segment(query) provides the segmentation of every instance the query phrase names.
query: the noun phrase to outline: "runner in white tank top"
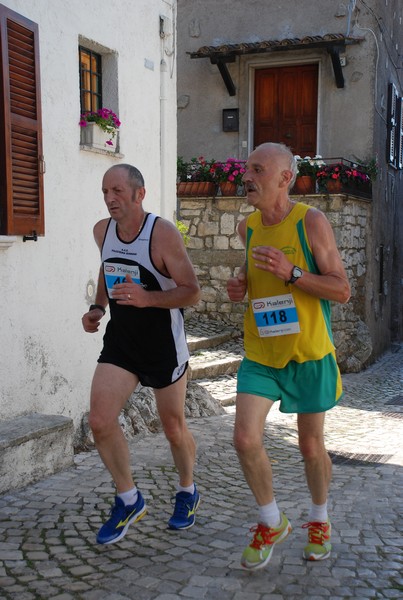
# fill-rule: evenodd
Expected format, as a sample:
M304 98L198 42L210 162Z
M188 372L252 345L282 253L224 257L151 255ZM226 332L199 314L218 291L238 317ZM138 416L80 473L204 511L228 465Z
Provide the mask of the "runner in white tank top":
M179 232L173 224L154 215L145 213L142 204L145 195L144 180L139 170L130 165L118 165L105 172L102 187L105 202L111 218L99 221L94 228L94 236L101 253L102 259L95 302L82 319L84 330L90 333L97 332L106 307L109 303L110 315L104 338L104 344L92 382L89 421L97 448L116 485L117 493L110 517L99 530L96 541L101 544L111 544L123 538L130 524L140 520L146 513L145 499L135 485L131 469L129 448L118 419L122 408L139 383L153 387L159 414L179 476L174 513L167 523L170 529L183 529L193 526L200 497L193 480L195 456L195 443L185 421L186 368L189 355L186 343L182 309L199 301L200 292L199 285Z

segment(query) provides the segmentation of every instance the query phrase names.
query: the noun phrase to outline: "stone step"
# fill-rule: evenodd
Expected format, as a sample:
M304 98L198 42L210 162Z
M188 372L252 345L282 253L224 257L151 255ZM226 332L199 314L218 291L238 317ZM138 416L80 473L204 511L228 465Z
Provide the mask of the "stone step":
M239 339L241 334L239 330L235 328L216 321L206 321L198 320L193 318L186 321L185 325L189 350L193 352L200 349L204 349L216 347L232 339Z
M195 383L203 387L223 406L231 406L235 404L236 396L236 390L237 378L235 373L233 374L221 376L211 379L206 378L199 380L195 380Z
M189 363L189 379L193 380L198 379L213 379L218 376L232 374L236 373L243 357L242 347L238 339L233 339L225 342L214 348L203 348L192 352Z
M71 418L58 415L48 415L36 413L32 413L0 422L0 493L2 493L24 486L72 465L74 456L73 443L73 422Z
M243 350L242 337L239 329L227 326L215 321L200 321L195 319L187 321L186 325L188 344L191 354L189 365L188 378L206 389L223 406L228 406L235 403L236 393L236 374L243 356Z
M232 339L233 335L233 332L229 330L226 330L221 333L217 333L212 335L200 335L188 334L187 337L188 348L191 353L201 349L205 349L212 348L219 346L224 343Z

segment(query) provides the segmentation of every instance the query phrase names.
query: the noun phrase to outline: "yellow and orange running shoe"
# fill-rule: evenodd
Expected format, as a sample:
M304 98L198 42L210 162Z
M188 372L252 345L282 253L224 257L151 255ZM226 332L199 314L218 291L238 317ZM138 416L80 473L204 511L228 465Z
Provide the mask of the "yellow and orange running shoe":
M308 542L303 551L303 558L307 560L323 560L330 556L331 548L330 540L331 532L331 524L328 518L327 522L308 522L301 527L308 528Z
M288 536L292 529L291 525L286 516L281 512L281 521L278 527L271 528L259 523L250 530L254 533L254 537L249 546L247 546L242 555L241 562L242 567L249 570L256 570L265 566L269 561L273 551L274 545L282 541Z

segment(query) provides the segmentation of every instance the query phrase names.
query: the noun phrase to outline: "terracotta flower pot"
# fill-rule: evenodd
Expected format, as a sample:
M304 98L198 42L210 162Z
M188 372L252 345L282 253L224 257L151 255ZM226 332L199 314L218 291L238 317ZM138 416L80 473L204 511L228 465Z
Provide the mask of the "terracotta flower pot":
M179 182L177 185L177 196L180 197L188 196L195 197L202 197L215 196L216 190L216 184L212 182Z
M237 194L237 184L228 181L226 182L221 182L219 185L221 192L222 196L236 196Z
M315 193L315 180L309 176L301 176L296 179L293 189L293 192L297 194L310 194Z
M343 186L342 182L338 179L329 179L326 183L326 188L328 192L329 193L334 194L341 193L342 191Z

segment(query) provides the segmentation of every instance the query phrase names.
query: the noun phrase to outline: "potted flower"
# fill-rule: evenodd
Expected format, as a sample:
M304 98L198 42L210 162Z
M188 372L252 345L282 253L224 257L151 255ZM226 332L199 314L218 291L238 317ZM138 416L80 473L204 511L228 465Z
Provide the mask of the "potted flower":
M177 160L177 183L184 182L188 181L188 167L189 163L185 161L183 157L178 155Z
M216 162L213 160L207 160L202 156L190 158L190 161L185 161L182 156L177 158L177 192L178 196L214 196L216 191L216 182L215 182L213 166Z
M238 186L243 185L242 178L246 170L245 167L245 161L230 157L224 162L216 162L213 167L215 178L219 185L222 195L232 196L236 195Z
M332 164L327 164L317 172L317 178L319 190L331 193L338 193L351 191L356 192L360 195L371 193L371 179L365 167L351 162L344 159L335 159L339 161Z
M324 163L320 155L315 155L312 159L309 155L302 158L298 155L294 155L297 162L297 176L293 190L293 192L303 194L315 193L316 187L316 174Z
M105 148L105 145L109 146L113 146L113 139L116 135L121 123L116 114L111 110L107 108L101 108L96 111L89 111L82 113L79 123L81 128L82 138L82 143L91 145L95 147Z

